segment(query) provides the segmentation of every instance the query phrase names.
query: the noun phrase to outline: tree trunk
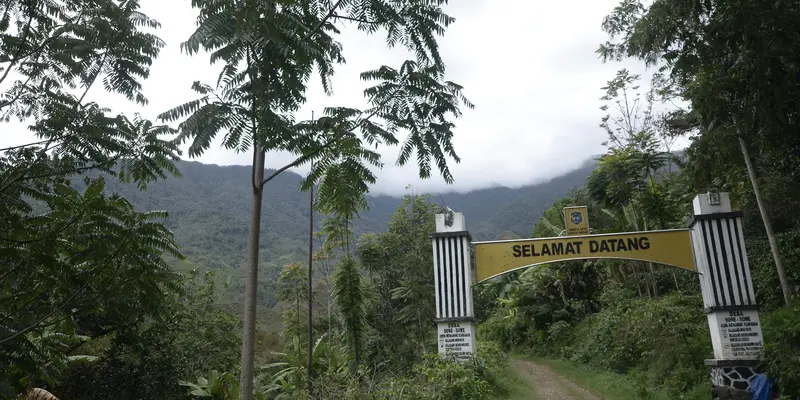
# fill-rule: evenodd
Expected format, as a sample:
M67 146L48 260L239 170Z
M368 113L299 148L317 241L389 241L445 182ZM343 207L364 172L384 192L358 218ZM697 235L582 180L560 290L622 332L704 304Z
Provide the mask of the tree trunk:
M313 329L313 320L312 316L313 306L313 284L312 280L313 252L313 210L314 188L312 183L309 193L309 217L308 272L308 319L307 368L308 392L310 397L312 394L313 385L312 380L313 376L312 371Z
M301 316L300 311L301 297L298 289L296 298L296 329L298 330L293 333L297 334L299 339L302 339L300 330L301 324L300 320ZM298 361L302 356L302 351L300 347L298 347ZM297 288L302 290L302 286Z
M641 276L639 274L639 268L637 268L637 264L633 263L630 267L631 267L631 273L633 276L633 281L636 282L636 291L639 292L639 298L642 299L644 298L644 293L642 290L641 280L642 280Z
M241 358L240 393L238 397L242 400L252 400L253 396L254 356L256 312L260 233L263 188L262 181L264 176L265 152L261 146L255 145L254 150L254 159L252 177L252 200L248 244L248 266L247 277L245 281L245 293L243 339Z
M653 264L652 263L648 263L649 277L649 281L651 282L653 290L653 295L656 300L660 297L660 293L658 289L658 285L657 276L656 276L654 271Z
M671 271L674 282L675 283L676 291L680 291L679 281L678 280L677 275L674 269ZM670 268L672 268L671 266Z
M788 305L791 301L792 293L780 255L776 239L768 213L762 199L760 190L757 182L756 173L746 143L743 138L741 131L738 125L736 127L738 135L738 139L748 172L749 177L754 192L761 217L762 218L779 278L785 302Z

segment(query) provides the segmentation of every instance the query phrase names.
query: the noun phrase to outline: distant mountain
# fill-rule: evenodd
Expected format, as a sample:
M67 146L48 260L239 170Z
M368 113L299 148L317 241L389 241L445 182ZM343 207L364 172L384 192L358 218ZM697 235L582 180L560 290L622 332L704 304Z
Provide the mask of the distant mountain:
M153 183L143 193L131 185L123 185L109 179L106 190L119 193L127 198L138 208L144 210L166 210L169 214L166 224L174 233L189 262L175 265L180 269L195 267L214 269L230 280L230 301L235 303L240 300L250 207L250 168L246 166L226 166L208 165L196 162L179 162L182 179L170 179ZM475 240L492 240L500 237L529 236L539 217L571 188L582 185L595 163L589 161L583 167L550 181L514 188L494 187L462 193L450 192L434 196L432 201L443 202L452 209L465 214L470 232ZM261 236L262 276L261 304L267 306L274 305L272 285L284 264L305 261L307 249L308 194L299 190L301 175L285 171L265 187ZM380 195L368 197L369 211L364 212L354 224L355 234L383 231L403 199L399 197ZM317 224L321 218L315 217Z

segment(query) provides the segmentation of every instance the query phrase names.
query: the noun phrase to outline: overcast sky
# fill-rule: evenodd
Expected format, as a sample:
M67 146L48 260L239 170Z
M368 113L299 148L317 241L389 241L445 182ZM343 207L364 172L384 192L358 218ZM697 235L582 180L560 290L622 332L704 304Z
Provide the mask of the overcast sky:
M385 168L379 172L373 192L399 194L410 184L415 190L462 191L494 185L517 186L553 177L577 167L592 156L603 152L604 131L599 127L601 87L622 67L644 73L643 67L635 62L603 64L593 52L606 37L600 27L602 19L619 0L582 0L566 3L519 0L452 0L446 11L457 19L440 41L449 79L464 86L466 95L476 104L475 110L465 110L465 116L456 122L455 147L463 162L451 165L456 183L450 188L438 177L424 181L418 179L415 163L401 168L395 166L397 148L383 149ZM193 32L196 14L187 0L141 0L143 11L164 25L158 33L167 43L144 85L150 104L143 110L119 97L107 94L98 85L89 97L103 105L126 114L138 111L152 119L160 112L193 98L189 88L194 79L214 84L219 66L210 66L206 55L190 57L180 53L179 44ZM381 36L370 36L346 27L339 39L343 45L348 65L338 67L334 83L334 96L325 96L316 80L311 86L308 102L297 117L306 118L328 106L366 106L361 92L366 85L358 79L359 72L383 65L397 66L410 56L402 49L387 49ZM250 163L251 156L222 149L217 144L197 161L225 165ZM32 138L16 123L0 135L0 147L29 142ZM278 168L291 160L289 155L269 154L267 167Z

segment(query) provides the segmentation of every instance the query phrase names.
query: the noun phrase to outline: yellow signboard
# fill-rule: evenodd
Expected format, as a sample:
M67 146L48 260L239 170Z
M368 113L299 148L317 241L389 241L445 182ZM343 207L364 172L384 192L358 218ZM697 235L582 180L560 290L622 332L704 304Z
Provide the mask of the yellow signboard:
M588 259L624 259L649 261L694 271L695 267L689 230L685 229L670 230L551 238L479 242L474 243L476 260L477 280L479 282L506 272L524 267L556 261Z
M566 230L566 234L569 236L578 235L588 235L589 233L588 211L587 206L578 206L574 207L564 207L564 214Z

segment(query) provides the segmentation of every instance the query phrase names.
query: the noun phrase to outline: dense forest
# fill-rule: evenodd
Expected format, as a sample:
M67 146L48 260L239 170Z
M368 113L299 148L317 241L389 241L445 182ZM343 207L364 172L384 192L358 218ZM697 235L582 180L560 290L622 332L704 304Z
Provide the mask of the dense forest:
M239 166L220 166L181 161L176 164L183 178L150 183L146 192L139 191L134 185L108 180L104 191L124 196L139 210L162 210L168 212L163 224L174 233L176 242L185 260L169 259L170 264L180 272L195 269L216 271L217 281L229 283L222 294L226 303L240 304L243 290L243 268L246 253L248 212L247 181L250 168ZM523 235L554 201L585 181L593 167L588 165L546 182L514 188L495 187L462 193L452 192L430 194L431 201L469 215L471 231L475 240L494 240L505 231ZM284 265L302 260L307 252L308 228L302 221L308 221L308 193L301 192L302 177L288 170L272 181L270 190L265 192L261 241L261 306L272 309L276 304L275 283ZM402 198L380 195L367 197L368 209L362 211L351 225L355 235L385 231L392 215L402 203ZM314 230L320 230L323 216L316 210ZM322 240L318 237L314 244L316 250L322 246Z
M765 337L760 365L785 399L800 398L800 215L800 139L797 114L800 95L800 8L793 2L659 0L650 5L624 0L600 23L609 40L596 51L604 62L636 58L657 70L649 83L623 68L602 89L600 127L608 133L607 152L568 175L530 186L394 198L369 195L375 169L385 166L377 147L398 146L397 165L414 164L422 179L438 173L448 184L455 181L448 165L461 161L453 144L461 111L475 107L460 84L449 80L437 40L454 21L443 0L193 1L197 26L180 50L199 60L201 51L220 71L216 83L194 82L195 99L163 111L155 120L114 113L86 95L93 90L114 93L141 107L149 102L141 87L164 44L157 34L161 24L142 13L136 0L11 0L3 3L0 19L0 111L3 123L19 119L35 135L32 142L0 149L0 398L25 399L48 392L60 399L490 399L514 397L512 362L528 357L562 360L593 375L618 379L623 388L589 387L610 399L700 399L712 396L705 359L712 357L708 325L695 274L637 261L573 261L523 269L474 286L478 353L464 363L437 353L432 244L434 215L450 208L466 214L475 239L555 236L564 228L563 206L587 205L592 229L597 233L684 228L694 195L716 190L729 192L735 208L744 211L744 233ZM337 23L348 23L365 35L379 34L387 46L405 48L411 60L363 72L365 109L331 104L319 118L296 120L311 79L321 80L326 92L346 53ZM224 149L253 155L250 167L217 167L182 160L200 157L217 141ZM280 169L264 169L266 153L280 150L296 158ZM287 172L298 165L310 165L307 177ZM686 151L674 152L678 136L690 140Z

